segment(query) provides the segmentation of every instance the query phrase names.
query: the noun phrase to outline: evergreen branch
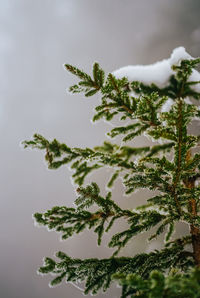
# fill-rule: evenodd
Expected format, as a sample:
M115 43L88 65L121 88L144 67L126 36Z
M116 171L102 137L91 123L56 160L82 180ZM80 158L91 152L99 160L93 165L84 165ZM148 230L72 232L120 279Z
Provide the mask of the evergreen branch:
M152 146L150 152L145 156L147 157L151 157L155 155L160 153L160 152L164 153L162 152L166 153L164 152L170 152L173 147L174 147L174 143L173 142L169 142L161 145L156 145Z
M172 75L169 80L169 84L168 86L163 88L159 88L156 84L146 85L140 82L136 81L131 82L131 89L137 94L144 95L148 95L154 92L155 92L161 96L166 96L174 99L176 98L177 90L177 85L178 83L174 75Z
M171 188L171 184L169 183L171 178L168 174L168 173L162 170L159 173L159 169L150 168L144 167L143 169L143 173L134 174L131 178L127 174L125 177L124 184L126 187L126 194L129 194L135 191L136 189L141 188L147 188L150 190L158 190L165 193L169 193ZM138 166L138 170L140 169Z
M158 127L151 129L148 130L148 135L154 138L155 140L162 139L175 142L176 143L177 141L176 136L174 130L170 127L164 127L160 126L162 127Z
M177 245L179 246L180 244L183 248L184 247L189 244L191 244L192 240L190 235L186 235L188 236L185 236L181 238L177 238L177 239L166 242L165 247L175 246Z
M184 125L184 134L182 130L183 128L183 121L184 121L182 113L183 105L182 99L180 98L179 97L178 106L178 112L176 128L177 128L177 137L178 141L176 146L175 147L175 153L174 162L177 166L175 173L174 171L173 180L173 187L172 187L174 194L174 198L177 208L178 213L180 214L182 213L181 206L177 197L176 188L176 187L179 182L180 176L181 176L182 164L182 159L183 161L185 157L187 152L184 147L183 144L185 135L187 134L186 128ZM181 98L181 90L179 93ZM181 89L182 90L183 86Z
M103 87L105 75L104 71L100 68L98 63L96 61L93 66L93 79L87 74L81 70L71 65L67 64L65 66L66 69L81 80L78 84L74 85L69 88L69 91L73 93L77 93L84 92L86 97L88 97L92 96L98 92Z
M156 126L160 123L157 118L157 112L160 107L164 104L167 99L167 96L160 96L157 92L153 92L147 96L144 93L144 96L140 98L135 98L130 95L130 91L129 84L126 78L119 79L115 78L113 74L109 73L104 84L104 71L100 68L98 63L93 64L93 81L89 75L88 75L81 70L75 67L68 64L65 65L66 69L83 81L69 88L69 90L74 93L80 92L84 92L86 97L94 95L96 92L101 91L102 95L102 104L96 107L97 114L93 117L93 121L98 120L103 117L110 121L116 114L120 113L124 114L121 119L125 119L128 117L131 119L137 119L143 122L143 132L149 126Z
M156 298L161 297L170 298L174 297L185 298L196 298L199 296L200 288L200 269L195 269L184 273L174 270L167 276L162 273L158 271L152 271L150 275L148 280L144 280L137 274L130 274L126 275L122 273L123 274L116 274L112 277L119 282L122 287L122 294L121 298L132 297L136 296L142 298Z
M106 198L100 197L100 191L96 183L92 183L92 184L85 187L86 188L81 187L77 189L79 195L75 202L78 208L69 208L64 206L58 207L59 206L54 207L50 210L47 210L44 214L40 213L36 213L34 217L36 221L39 225L47 226L49 230L55 230L58 232L62 233L62 240L66 239L72 236L73 234L82 232L84 229L89 228L89 229L94 228L94 232L98 234L98 245L100 245L102 236L105 229L105 225L108 220L110 221L106 230L107 231L111 228L115 220L121 217L128 218L134 216L134 213L128 210L124 210L119 207L111 198L111 193L107 194ZM94 205L101 207L95 212L90 212L86 210Z
M126 170L133 170L135 167L133 161L127 162L130 155L127 150L124 149L120 150L119 146L105 142L103 146L96 147L93 149L87 148L83 149L79 148L69 148L66 144L60 143L55 139L51 142L46 139L42 136L38 134L33 135L33 140L22 142L25 148L29 147L35 149L46 150L45 158L48 164L48 169L56 169L63 165L73 162L70 167L76 172L71 176L74 178L74 182L79 185L83 184L86 176L92 171L104 166L117 167L119 171Z
M200 93L191 88L191 86L198 84L199 84L199 81L187 81L189 77L192 73L192 69L196 67L199 62L198 58L193 60L186 60L182 61L180 66L175 65L172 68L175 72L176 73L169 78L169 83L166 87L162 88L158 87L156 84L146 85L140 82L136 81L131 82L130 87L131 85L131 90L132 90L137 94L144 95L148 95L154 92L158 93L160 97L161 96L166 96L173 99L176 99L182 83L184 79L185 85L181 96L182 98L191 97L196 99L200 99ZM195 61L194 65L193 61Z
M161 221L167 217L155 211L145 211L135 212L121 209L111 198L111 193L107 194L106 198L100 197L100 191L96 183L93 183L85 188L81 187L77 189L79 196L76 200L77 209L64 207L55 207L47 211L43 214L37 212L34 216L38 224L46 226L51 230L55 230L58 232L62 233L62 239L66 239L70 237L75 233L79 233L88 228L94 228L94 232L98 234L98 245L100 245L102 236L104 231L107 231L112 227L116 219L123 217L128 220L130 227L129 229L114 235L109 244L110 247L119 247L115 253L116 255L123 246L134 236L143 231L146 231L157 225ZM86 210L94 205L101 207L95 212L90 212ZM104 226L107 220L110 220L106 230ZM167 222L164 226L170 222L166 219ZM163 230L158 233L159 235Z
M59 143L56 139L49 141L40 135L35 134L32 140L23 142L24 146L45 151L45 158L50 169L56 169L63 165L69 164L74 171L73 176L75 182L80 186L77 190L78 196L75 202L77 208L70 208L65 206L55 207L43 213L35 213L35 220L40 224L61 233L63 240L88 228L92 229L97 235L99 246L104 233L109 231L118 219L126 220L129 226L124 230L113 235L110 240L108 246L117 249L111 258L102 260L94 259L73 259L61 252L57 254L59 262L46 257L45 264L38 270L42 274L52 273L56 276L50 284L55 286L65 280L71 282L85 282L85 294L91 293L95 294L101 289L106 291L114 277L122 284L122 298L129 297L153 298L164 297L198 297L200 274L198 268L190 272L190 267L200 267L200 187L197 182L200 177L200 156L197 150L200 137L188 134L188 128L192 121L200 118L200 111L194 104L190 104L187 97L200 99L200 94L195 87L199 84L199 80L191 81L193 70L200 61L200 57L198 59L181 60L172 66L174 73L170 78L166 87L160 88L154 84L146 85L140 82L130 82L125 77L118 79L112 74L106 75L97 62L93 64L92 76L69 64L65 65L66 69L80 80L68 89L73 93L84 93L85 97L93 96L96 92L101 92L101 102L95 109L94 121L104 118L109 121L116 115L120 115L122 120L129 119L130 123L113 128L108 134L111 138L123 135L123 141L130 141L143 134L156 140L160 141L165 140L164 144L143 147L121 146L107 142L92 149L88 148L70 148L65 144ZM111 191L104 197L100 195L100 190L96 183L81 187L88 174L101 167L112 167L113 171L107 186L111 187L118 177L123 175L127 195L140 187L159 192L155 195L148 199L146 203L132 211L120 207L111 198ZM118 258L114 257L128 242L133 237L154 228L154 234L150 236L150 240L165 232L165 248L159 251L138 254L130 258ZM179 221L187 223L190 229L190 235L171 240L175 225ZM186 245L191 245L192 251L185 251ZM170 152L170 157L164 154Z
M141 124L139 123L133 123L135 124L131 124L125 127L123 126L124 127L119 127L112 129L110 133L108 133L109 136L113 138L114 137L120 134L125 134L130 131L134 131L139 127L141 127Z
M85 81L89 81L88 82L92 81L91 77L83 71L74 66L73 66L69 64L65 64L65 68L74 75Z
M84 210L78 210L74 208L68 208L64 206L60 207L55 206L51 210L47 210L44 214L38 213L34 214L34 217L37 223L41 225L47 226L49 230L55 230L58 232L62 233L62 238L63 240L67 239L72 236L76 233L77 234L81 232L87 228L89 229L94 228L94 232L98 234L98 244L100 246L103 233L105 229L105 221L110 217L115 215L111 212L106 213L101 210L92 213L88 211Z
M163 221L163 222L158 228L155 233L156 234L151 235L148 239L149 241L153 239L158 238L156 237L163 233L166 227L170 222L171 219L167 218L167 219Z
M87 259L83 260L79 259L73 259L62 252L59 252L55 255L60 259L59 263L50 258L46 258L43 266L39 270L39 274L49 274L58 275L55 279L51 281L51 286L54 286L62 282L63 278L68 282L85 282L85 294L91 293L96 294L102 288L104 292L109 288L113 278L117 278L115 274L123 274L127 275L132 273L137 274L143 279L147 279L153 270L160 270L162 273L165 269L174 267L182 269L187 269L194 264L192 262L191 255L184 251L182 246L175 245L171 248L166 248L160 251L161 252L155 251L145 255L145 253L137 255L132 258L124 258L126 257L104 259L100 260L96 259Z
M142 211L139 213L140 212L133 214L128 220L129 225L130 223L130 227L129 229L122 232L118 233L113 236L112 237L110 242L109 243L109 247L117 247L117 249L114 253L115 256L118 252L119 252L121 248L123 248L132 237L142 232L147 231L158 224L161 221L167 216L163 215L162 215L156 211Z

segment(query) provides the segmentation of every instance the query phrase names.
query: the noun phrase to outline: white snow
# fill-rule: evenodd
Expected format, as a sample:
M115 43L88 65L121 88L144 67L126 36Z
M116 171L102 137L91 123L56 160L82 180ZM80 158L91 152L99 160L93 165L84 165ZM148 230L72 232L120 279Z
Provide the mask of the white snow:
M190 59L195 59L189 55L186 51L184 47L179 47L174 49L170 57L170 58L148 65L136 65L123 67L113 72L114 76L117 78L127 77L129 81L139 81L143 83L148 85L153 83L157 85L157 86L161 88L166 86L169 80L170 76L176 73L171 69L172 65L180 65L181 60ZM188 81L200 81L200 73L194 69L193 72ZM200 84L198 84L191 87L198 92L200 92Z
M173 73L169 64L168 60L164 60L154 64L148 65L142 65L128 66L120 68L120 69L113 72L114 76L117 78L127 77L129 81L139 81L143 83L148 84L154 83L160 87L164 87L164 86L167 82L169 78Z
M164 104L161 109L161 112L169 112L171 108L171 107L174 103L174 102L170 97Z
M190 56L186 51L184 47L177 47L179 48L175 48L172 53L170 58L168 59L170 66L175 65L180 65L180 62L183 60L187 60L192 59L194 58Z
M194 81L198 81L199 83L195 85L191 86L191 88L197 92L200 92L200 73L196 70L194 69L191 75L188 80L190 82Z
M188 98L190 97L186 97L185 99L184 97L184 100L186 104L190 104L191 106L192 103L190 99Z

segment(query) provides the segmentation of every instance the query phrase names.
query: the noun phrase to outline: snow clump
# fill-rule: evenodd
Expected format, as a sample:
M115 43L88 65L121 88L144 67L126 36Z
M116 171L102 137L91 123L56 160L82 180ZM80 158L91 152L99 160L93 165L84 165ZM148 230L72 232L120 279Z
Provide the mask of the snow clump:
M160 88L162 88L168 85L169 79L175 72L171 69L173 65L180 65L182 60L189 60L194 58L187 53L184 47L179 47L174 49L170 57L170 58L159 61L153 64L147 65L136 65L126 66L114 71L113 74L116 78L120 79L126 76L129 81L138 81L143 83L147 85L154 83ZM200 81L200 73L194 69L191 75L187 81ZM196 92L200 92L200 83L192 87Z

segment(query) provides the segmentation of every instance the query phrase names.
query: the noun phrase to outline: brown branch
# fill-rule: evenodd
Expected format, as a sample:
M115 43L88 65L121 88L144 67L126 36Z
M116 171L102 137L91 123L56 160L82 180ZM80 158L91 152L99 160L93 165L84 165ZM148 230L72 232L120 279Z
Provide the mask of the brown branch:
M190 227L190 232L192 237L192 241L193 255L195 263L199 268L200 266L200 229L198 228L193 224L191 224ZM188 208L191 214L191 218L196 217L197 215L197 207L195 199L191 198L189 201L189 208ZM185 182L185 186L190 189L194 188L195 186L195 179L194 177L190 178L190 176ZM189 163L191 159L191 152L189 149L186 156L186 162Z
M181 152L182 148L182 101L179 97L179 111L178 120L177 129L179 133L178 142L178 162L177 169L175 175L176 175L175 180L173 184L173 188L174 198L176 205L178 213L181 215L182 212L180 203L178 200L176 192L176 187L178 183L180 178L181 166L182 156Z
M105 219L111 216L115 216L116 214L113 212L106 213L102 212L97 212L93 214L92 214L90 218L89 219L90 221L102 218L103 219Z

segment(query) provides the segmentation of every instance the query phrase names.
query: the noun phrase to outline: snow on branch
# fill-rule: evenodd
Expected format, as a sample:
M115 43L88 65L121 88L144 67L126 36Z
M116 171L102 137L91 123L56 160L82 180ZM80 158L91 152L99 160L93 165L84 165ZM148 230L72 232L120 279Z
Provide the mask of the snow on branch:
M178 47L173 50L170 58L159 61L153 64L145 65L133 65L126 66L114 71L113 74L116 78L120 79L124 77L128 78L129 81L139 81L145 84L149 85L153 83L154 84L161 88L165 87L168 83L171 76L175 74L175 72L172 68L173 65L180 65L181 60L190 60L194 58L187 53L184 47ZM194 69L188 81L200 81L200 73ZM200 83L194 87L197 92L200 91Z

